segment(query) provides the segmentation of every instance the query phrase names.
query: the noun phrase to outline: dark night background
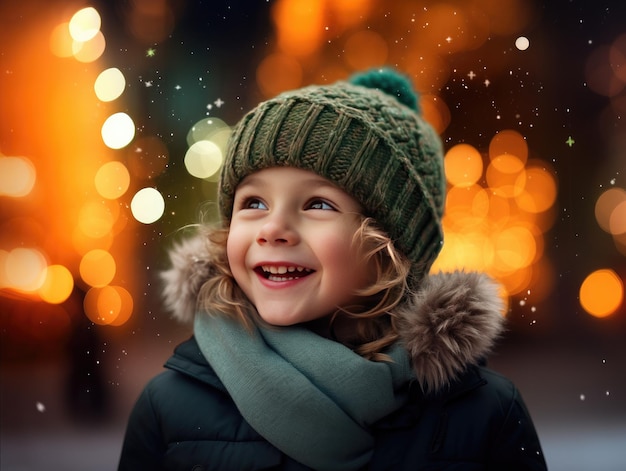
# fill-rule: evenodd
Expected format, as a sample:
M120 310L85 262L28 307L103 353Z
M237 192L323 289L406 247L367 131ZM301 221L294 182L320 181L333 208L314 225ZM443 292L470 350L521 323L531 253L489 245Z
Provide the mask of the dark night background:
M586 82L587 57L600 45L608 45L626 31L626 1L537 1L533 17L521 34L531 39L528 51L515 50L513 37L493 37L478 49L449 55L451 75L438 93L450 110L452 119L442 135L446 148L463 141L483 149L498 130L514 129L525 135L532 155L551 164L560 187L553 225L545 237L545 253L554 267L554 286L548 297L534 304L532 295L512 299L508 333L500 342L489 365L514 380L522 392L540 433L550 470L623 470L626 463L626 314L624 305L609 318L597 319L583 312L577 296L583 278L594 269L610 267L624 280L626 276L626 260L594 220L594 204L601 193L613 185L626 188L626 108L591 90ZM139 135L160 137L169 149L170 164L155 181L172 213L152 225L134 228L137 275L142 293L130 323L122 328L92 325L86 318L74 325L73 334L61 344L50 341L40 324L21 325L12 314L39 309L38 303L0 296L0 368L0 468L18 471L44 468L52 470L115 469L126 417L144 383L159 370L175 345L189 334L160 310L158 270L165 266L165 250L175 241L177 228L194 222L210 187L189 175L182 163L189 129L207 114L207 104L221 98L225 105L209 112L232 125L263 98L255 78L257 65L275 45L271 12L274 1L171 1L177 19L170 37L155 46L155 57L146 57L147 45L135 40L124 23L132 0L103 0L91 3L100 12L107 48L102 59L126 75L125 111L134 116ZM24 0L19 7L6 0L0 2L0 30L11 23L10 31L17 32L51 9L46 2ZM0 65L12 39L0 31ZM476 71L476 81L490 80L490 87L470 86L468 70ZM384 18L389 6L375 1L374 15ZM10 86L11 77L2 65L0 87ZM8 201L0 199L0 219L11 212ZM420 6L441 3L404 0L402 4ZM52 3L78 9L85 4L61 1ZM80 311L80 293L69 300ZM570 135L576 141L572 147L564 143ZM10 147L0 139L0 153ZM155 81L152 87L143 86L145 80Z

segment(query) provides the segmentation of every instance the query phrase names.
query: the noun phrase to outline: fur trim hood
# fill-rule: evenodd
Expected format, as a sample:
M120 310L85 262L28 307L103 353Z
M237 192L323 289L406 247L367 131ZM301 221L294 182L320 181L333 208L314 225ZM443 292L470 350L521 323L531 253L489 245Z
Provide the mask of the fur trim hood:
M499 293L499 286L487 275L475 272L458 272L427 275L418 290L410 295L406 302L397 308L398 324L400 339L409 352L416 375L425 391L432 392L445 387L456 378L469 366L478 363L489 354L495 342L503 331L505 303ZM196 312L198 292L205 280L213 274L215 260L205 239L201 237L191 237L175 245L169 252L171 267L160 274L164 283L163 295L165 306L178 321L191 325Z

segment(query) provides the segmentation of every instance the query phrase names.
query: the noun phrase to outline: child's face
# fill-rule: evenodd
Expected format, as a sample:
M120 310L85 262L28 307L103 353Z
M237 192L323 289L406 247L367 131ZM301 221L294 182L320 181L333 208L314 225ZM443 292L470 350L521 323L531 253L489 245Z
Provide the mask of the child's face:
M314 320L334 313L338 306L348 307L356 301L355 291L371 282L372 274L354 246L353 237L360 224L360 206L357 201L325 179L311 172L295 168L277 167L262 170L246 177L236 190L232 217L227 244L227 253L231 271L238 284L254 305L263 319L270 324L285 326Z

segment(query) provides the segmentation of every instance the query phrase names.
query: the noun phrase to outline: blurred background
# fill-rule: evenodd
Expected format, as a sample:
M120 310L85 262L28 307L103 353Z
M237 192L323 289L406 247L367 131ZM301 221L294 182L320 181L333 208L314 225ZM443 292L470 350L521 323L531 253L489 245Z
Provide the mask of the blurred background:
M128 413L145 382L159 371L176 344L190 334L161 310L159 271L167 266L166 250L187 231L179 228L215 216L216 180L229 130L250 107L282 91L313 83L330 83L370 67L394 66L405 72L420 93L423 113L444 139L449 190L444 224L446 244L433 270L474 269L486 271L501 282L508 305L508 328L489 364L518 383L532 414L551 470L623 470L626 463L626 308L623 300L626 269L626 3L619 1L444 0L440 1L326 0L193 1L189 0L0 1L0 469L109 470L116 467Z

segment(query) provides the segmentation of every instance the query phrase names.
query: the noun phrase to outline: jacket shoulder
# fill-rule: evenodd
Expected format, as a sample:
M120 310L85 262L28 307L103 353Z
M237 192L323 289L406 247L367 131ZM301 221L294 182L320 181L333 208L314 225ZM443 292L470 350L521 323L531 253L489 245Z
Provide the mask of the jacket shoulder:
M485 367L471 366L456 381L434 394L424 395L420 393L413 394L413 398L393 421L384 425L379 431L373 469L385 469L386 464L393 462L393 470L439 470L456 469L473 470L500 469L526 471L544 471L546 467L539 441L532 421L521 396L514 383L504 376Z
M196 465L202 465L204 470L241 469L253 469L261 463L268 468L276 466L284 459L281 453L258 434L243 418L229 395L218 385L206 380L214 375L211 370L200 373L200 363L186 364L179 355L174 369L167 369L150 380L143 389L129 417L118 470L145 469L166 470L173 469L191 469Z

